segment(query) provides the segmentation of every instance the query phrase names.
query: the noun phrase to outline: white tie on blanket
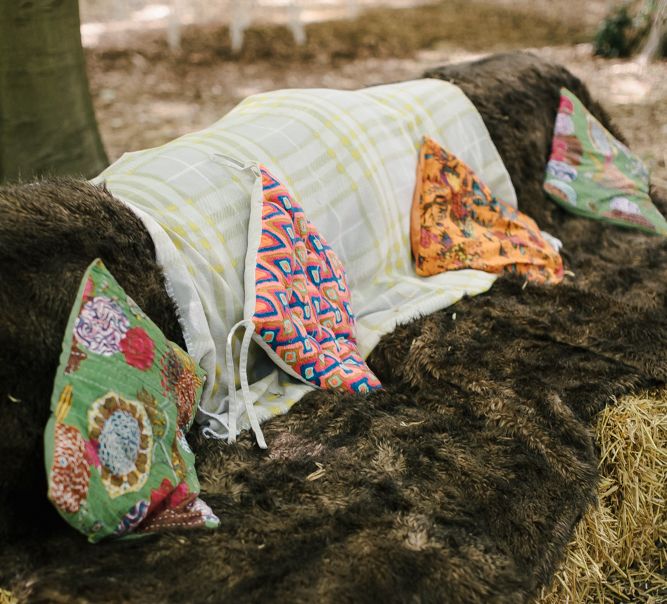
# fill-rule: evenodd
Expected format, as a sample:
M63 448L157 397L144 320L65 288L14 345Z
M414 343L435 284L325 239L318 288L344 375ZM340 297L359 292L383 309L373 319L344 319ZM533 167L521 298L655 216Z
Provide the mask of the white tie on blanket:
M225 437L249 426L251 418L243 405L232 405L235 418L229 418L230 396L224 396L230 385L240 381L226 365L226 343L233 326L244 318L244 292L255 285L244 282L246 263L254 268L255 236L261 225L249 224L251 204L261 199L261 183L256 164L263 163L289 187L308 217L340 257L347 270L357 322L357 339L362 355L367 356L383 335L398 324L456 303L464 294L473 295L488 290L496 276L475 270L453 271L422 279L415 274L410 254L409 223L419 144L426 133L471 166L498 197L516 206L516 194L503 164L476 109L458 88L446 82L426 79L353 91L324 90L285 90L251 96L213 126L154 149L126 154L94 180L105 181L112 193L136 211L155 241L157 258L165 273L167 292L175 300L188 351L209 375L198 417L207 436ZM259 421L284 412L313 387L296 381L277 369L254 343L248 353L248 385L242 395L246 405L252 405Z

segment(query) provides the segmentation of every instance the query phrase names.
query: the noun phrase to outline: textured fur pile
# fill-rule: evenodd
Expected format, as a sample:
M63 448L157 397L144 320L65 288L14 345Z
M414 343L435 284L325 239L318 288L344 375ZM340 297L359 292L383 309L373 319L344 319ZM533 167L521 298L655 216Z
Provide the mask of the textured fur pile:
M597 458L590 431L596 412L618 395L665 382L667 375L667 244L664 240L567 215L543 197L541 186L561 85L571 88L606 125L609 120L572 74L529 55L504 55L481 62L443 68L432 74L458 83L479 108L517 189L520 206L564 241L566 264L575 275L553 289L502 279L488 293L398 328L375 349L369 361L387 389L364 398L322 391L307 395L286 415L264 424L269 451L260 451L245 433L235 447L195 438L198 467L208 501L223 520L217 532L159 536L139 541L90 546L57 519L47 507L38 447L63 330L79 277L90 258L100 255L123 286L172 339L180 339L173 309L166 297L150 240L140 224L104 191L71 180L0 190L0 339L0 425L11 427L0 443L0 532L21 527L23 536L4 537L8 545L0 549L0 586L32 600L151 601L418 602L529 602L550 579L577 522L594 498ZM653 198L664 212L663 200L656 192ZM25 505L31 494L40 508ZM36 286L37 275L49 279Z

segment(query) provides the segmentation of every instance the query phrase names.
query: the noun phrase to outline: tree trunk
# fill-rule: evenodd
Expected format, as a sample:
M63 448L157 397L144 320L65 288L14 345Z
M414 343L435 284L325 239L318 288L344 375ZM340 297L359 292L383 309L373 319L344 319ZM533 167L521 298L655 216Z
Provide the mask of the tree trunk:
M665 44L665 38L667 35L667 0L658 0L657 5L654 9L654 13L652 23L646 43L641 53L641 57L645 62L655 60L664 55L662 55Z
M108 163L97 128L89 90L80 35L80 24L77 0L0 0L0 182L46 175L76 175L90 177L101 171Z

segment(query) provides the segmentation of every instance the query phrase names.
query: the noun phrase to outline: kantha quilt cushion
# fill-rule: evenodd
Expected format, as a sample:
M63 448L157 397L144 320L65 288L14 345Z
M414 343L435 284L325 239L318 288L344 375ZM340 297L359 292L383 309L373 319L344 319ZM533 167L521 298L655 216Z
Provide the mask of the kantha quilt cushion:
M367 392L382 386L359 354L354 334L355 322L350 303L351 294L343 265L335 253L306 217L302 208L283 185L264 166L260 166L262 182L261 233L254 270L255 284L255 308L252 320L255 326L256 339L278 366L296 378L321 388L342 389L354 392Z
M551 155L547 165L544 189L551 198L567 210L580 215L622 226L636 228L649 232L667 236L667 222L650 200L649 193L649 177L647 168L641 160L605 129L572 92L562 87L558 113L556 118Z
M194 457L184 436L193 420L203 385L203 371L178 346L167 340L159 329L124 291L98 258L86 270L69 319L51 401L51 414L45 432L45 454L49 498L64 519L94 542L109 536L121 536L131 533L200 526L215 527L220 523L211 510L198 496L200 488L194 465Z
M534 282L558 284L563 278L563 266L561 256L544 238L535 222L529 217L508 204L496 198L470 167L426 136L420 149L416 183L411 213L411 240L416 272L421 276L431 276L445 271L471 268L493 273L508 272L521 275Z

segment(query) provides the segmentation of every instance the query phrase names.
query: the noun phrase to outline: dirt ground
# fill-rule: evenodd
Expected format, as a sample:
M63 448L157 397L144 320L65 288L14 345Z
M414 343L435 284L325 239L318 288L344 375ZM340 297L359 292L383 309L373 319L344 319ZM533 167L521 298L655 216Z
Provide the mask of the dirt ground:
M437 4L403 9L374 9L352 19L306 25L307 43L297 47L287 29L277 24L256 25L247 31L243 51L236 57L231 53L228 29L224 24L186 27L180 53L169 53L163 32L149 31L129 36L108 36L87 51L89 74L98 120L110 162L124 152L159 145L180 135L210 125L249 94L286 87L329 87L347 89L417 77L428 67L482 56L490 52L520 48L528 49L568 67L588 84L596 97L602 101L638 153L651 166L653 181L667 187L667 61L643 65L638 60L610 60L593 57L591 39L613 0L588 0L582 13L574 9L571 0L445 0Z

